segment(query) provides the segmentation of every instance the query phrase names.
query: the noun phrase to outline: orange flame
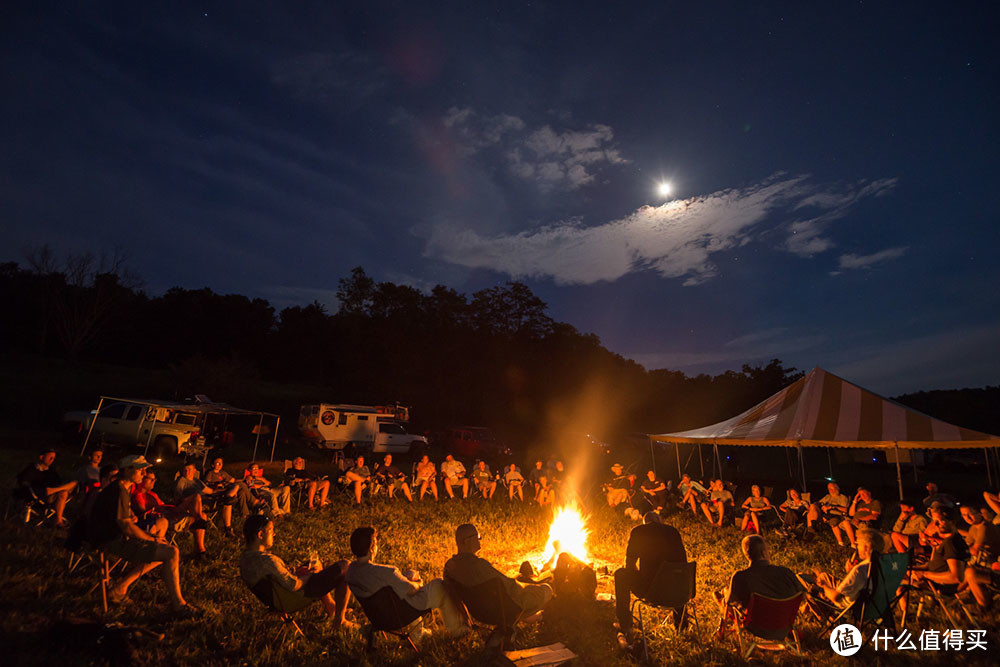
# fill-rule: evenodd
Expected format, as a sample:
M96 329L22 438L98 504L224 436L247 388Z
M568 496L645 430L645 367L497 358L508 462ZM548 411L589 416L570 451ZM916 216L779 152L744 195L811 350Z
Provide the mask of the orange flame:
M583 562L589 562L586 544L589 532L584 517L576 507L567 506L560 509L556 514L550 526L549 535L542 559L542 563L547 563L551 558L559 553L568 553Z

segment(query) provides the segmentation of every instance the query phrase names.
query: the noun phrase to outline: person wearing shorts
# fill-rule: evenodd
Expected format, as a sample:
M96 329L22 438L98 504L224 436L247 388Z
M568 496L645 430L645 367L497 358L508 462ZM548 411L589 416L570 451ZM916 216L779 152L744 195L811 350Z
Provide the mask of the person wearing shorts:
M480 460L473 470L472 477L476 486L482 494L485 499L491 499L496 490L497 482L485 461Z
M281 558L271 553L270 549L274 546L274 522L264 515L253 515L246 520L243 527L246 548L240 557L239 566L241 578L251 589L266 578L271 578L276 585L293 592L300 592L303 596L312 600L320 600L336 628L357 628L356 624L344 620L350 595L346 579L348 563L345 559L324 568L318 560L293 572L289 570Z
M412 493L404 473L398 467L393 464L392 454L386 454L382 464L376 465L375 475L383 485L385 485L388 491L388 495L390 499L394 498L395 492L399 489L411 504L413 502Z
M136 517L132 510L131 490L140 480L149 464L143 456L126 456L119 464L120 472L117 480L101 491L94 504L89 522L90 542L101 551L118 556L129 562L133 566L111 590L112 602L120 602L126 598L129 587L143 575L162 565L161 574L169 595L171 606L175 613L185 616L197 615L200 611L188 604L182 595L179 578L179 551L175 546L159 541L138 526Z

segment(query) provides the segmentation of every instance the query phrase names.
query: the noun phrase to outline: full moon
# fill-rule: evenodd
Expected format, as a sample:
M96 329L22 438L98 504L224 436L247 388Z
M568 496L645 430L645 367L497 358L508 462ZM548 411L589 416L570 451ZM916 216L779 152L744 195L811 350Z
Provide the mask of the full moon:
M658 187L658 191L661 196L669 196L672 192L672 185L668 182L661 182Z

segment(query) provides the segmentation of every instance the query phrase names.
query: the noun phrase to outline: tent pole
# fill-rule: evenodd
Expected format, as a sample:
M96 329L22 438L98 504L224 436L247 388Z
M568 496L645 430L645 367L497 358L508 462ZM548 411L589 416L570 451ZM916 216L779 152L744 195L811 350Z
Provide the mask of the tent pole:
M988 487L991 488L993 486L991 469L988 450L985 446L984 448L984 452L986 463L986 467L988 479Z
M800 440L797 445L799 455L800 463L800 468L802 484L802 492L806 492L806 475L804 465L804 452Z
M919 487L918 473L917 464L916 458L914 452L911 451L910 456L910 462L913 470L914 484L915 486Z
M256 453L260 438L260 433L262 428L263 418L263 414L261 412L257 430L254 449L252 458L252 462L256 462Z
M276 442L278 430L280 425L280 415L276 419L276 425L274 431L272 443L272 449L271 453L270 462L273 462Z
M900 462L900 457L898 445L898 441L894 443L896 459L896 466L898 486L899 496L901 502L904 498L903 489L901 477Z
M826 450L828 461L829 478L834 478L833 470L832 465L832 459L830 449L830 447L827 447Z
M786 465L788 472L788 476L789 480L794 480L794 475L790 461L789 448L786 446L783 448L785 452L786 456Z
M681 463L680 459L679 446L680 443L675 443L675 451L677 460L678 482L682 477Z
M700 469L701 481L704 481L704 469L703 465L702 452L701 443L698 443L698 449Z
M81 450L81 455L82 457L85 452L95 424L100 412L104 400L104 396L101 396L95 413L91 419L90 425Z
M654 449L653 442L652 438L650 436L649 441L651 458L652 468L655 476L656 474L656 465Z
M712 474L714 477L717 467L719 471L719 477L721 480L721 463L719 459L717 444L713 441L712 460Z
M152 436L156 421L156 414L157 408L153 408L153 418L152 423L149 428L149 433L143 455L144 457L147 455ZM143 420L144 422L147 416L148 417L151 406L147 406L146 415Z

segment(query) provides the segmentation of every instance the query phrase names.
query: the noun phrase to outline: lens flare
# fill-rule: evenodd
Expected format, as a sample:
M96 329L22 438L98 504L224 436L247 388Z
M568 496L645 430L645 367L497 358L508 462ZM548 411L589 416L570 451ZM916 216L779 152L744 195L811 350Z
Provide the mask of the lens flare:
M667 182L661 182L658 187L658 191L661 196L669 196L672 192L673 188L671 183Z
M586 543L589 532L586 527L585 519L576 507L567 506L560 509L556 514L550 526L548 541L543 554L542 562L546 563L555 555L559 553L568 553L583 562L589 562Z

